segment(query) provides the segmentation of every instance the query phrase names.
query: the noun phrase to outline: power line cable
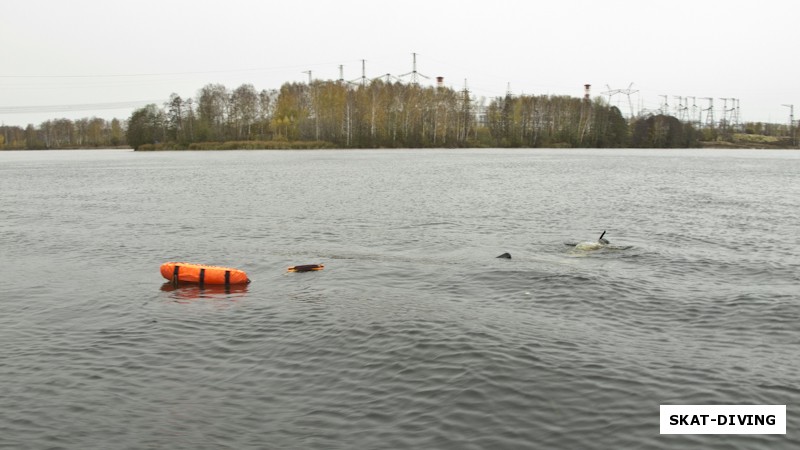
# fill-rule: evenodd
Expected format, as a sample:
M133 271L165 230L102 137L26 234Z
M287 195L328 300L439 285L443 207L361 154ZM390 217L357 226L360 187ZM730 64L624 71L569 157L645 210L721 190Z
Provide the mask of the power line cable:
M148 101L143 100L141 101L115 102L86 104L58 105L17 106L12 106L0 107L0 114L42 113L49 112L65 112L78 111L105 110L122 109L143 106L149 104L159 104L159 101Z

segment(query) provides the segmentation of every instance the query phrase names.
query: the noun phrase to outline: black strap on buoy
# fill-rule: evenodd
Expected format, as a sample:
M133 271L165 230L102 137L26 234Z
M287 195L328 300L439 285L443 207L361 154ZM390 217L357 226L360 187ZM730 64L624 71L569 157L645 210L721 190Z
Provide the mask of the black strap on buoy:
M201 287L203 286L204 282L205 272L205 268L201 268L200 270L199 279L199 283Z
M224 278L225 286L228 287L230 286L230 270L227 270L226 269Z
M176 285L178 284L179 268L180 267L179 265L175 265L173 272L172 281L173 284Z

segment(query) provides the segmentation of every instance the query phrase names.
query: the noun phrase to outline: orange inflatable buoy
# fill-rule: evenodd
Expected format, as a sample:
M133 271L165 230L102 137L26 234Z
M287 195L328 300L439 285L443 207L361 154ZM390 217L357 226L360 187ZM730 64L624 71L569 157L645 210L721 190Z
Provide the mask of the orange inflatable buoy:
M250 282L245 272L241 270L232 268L180 262L167 262L161 265L160 270L163 277L175 283L180 282L189 282L202 284L227 285L246 284Z
M290 267L286 270L289 272L301 272L316 271L323 270L324 266L323 264L310 264L306 265L299 265Z

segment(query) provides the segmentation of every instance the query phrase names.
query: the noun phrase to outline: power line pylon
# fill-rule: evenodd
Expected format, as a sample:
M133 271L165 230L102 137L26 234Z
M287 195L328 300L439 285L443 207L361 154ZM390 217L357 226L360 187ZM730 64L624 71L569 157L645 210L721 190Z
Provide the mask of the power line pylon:
M389 73L386 73L386 74L376 77L371 80L375 81L378 80L383 80L387 83L391 83L393 80L396 81L403 81L398 77L394 76Z
M608 101L609 107L612 103L612 97L615 95L620 93L620 89L612 89L607 83L606 86L608 90L604 92L600 93L603 95L608 95Z
M627 89L621 89L618 91L622 94L625 94L627 97L629 106L630 118L633 118L636 114L634 113L633 104L631 99L631 95L640 92L637 90L632 90L633 82L631 82L628 87Z
M796 145L796 141L794 127L794 105L792 104L784 104L781 106L788 107L790 111L789 122L789 130L791 141L793 146Z
M658 95L664 99L664 101L661 106L660 112L664 115L668 115L669 113L668 95Z
M710 128L713 128L715 123L714 118L714 113L713 98L703 98L703 100L708 100L709 104L708 108L701 110L701 113L706 111L706 118L705 125Z
M613 95L620 94L626 95L627 97L629 109L629 118L632 118L636 116L633 106L631 95L640 92L637 90L632 89L633 83L632 81L626 89L613 89L607 84L608 91L600 93L609 96L609 105L611 105Z
M350 83L359 83L363 86L366 86L367 82L367 78L365 72L365 60L363 59L361 60L362 64L362 75L360 78L356 79L350 81Z
M400 75L399 79L403 77L409 76L409 82L412 84L419 84L419 77L427 79L431 78L427 76L422 74L417 71L416 53L412 53L413 57L413 62L412 71L408 73Z
M468 136L471 125L474 120L471 102L470 93L467 83L467 78L464 81L464 88L462 91L462 117L460 121L463 128L460 126L459 136L460 142L465 142Z
M678 104L676 106L676 116L680 122L688 122L688 106L683 102L688 98L679 96L672 97L677 100Z
M701 123L701 111L698 107L696 103L696 97L687 97L687 100L692 98L692 103L690 115L691 119L690 118L691 123L699 128ZM696 121L695 119L696 116Z
M723 119L725 126L732 126L737 129L739 125L739 99L735 98L720 98L724 101L723 110ZM729 109L728 107L728 101L731 101Z
M734 127L738 129L739 128L740 112L740 103L739 99L735 98L732 98L733 103L732 108L732 121L734 125Z
M720 98L723 102L723 117L720 122L721 127L725 128L730 126L736 116L735 111L736 111L735 104L736 99L732 98ZM728 102L730 99L732 107L728 109Z
M790 112L790 116L789 123L790 127L793 127L794 125L794 105L792 104L783 104L782 106L789 108Z

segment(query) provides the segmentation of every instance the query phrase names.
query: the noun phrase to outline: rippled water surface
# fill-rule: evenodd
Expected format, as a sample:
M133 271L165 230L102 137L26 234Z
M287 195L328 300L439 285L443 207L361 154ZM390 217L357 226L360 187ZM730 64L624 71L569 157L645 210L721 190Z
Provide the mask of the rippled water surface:
M625 448L792 449L800 447L798 408L800 388L800 153L788 151L379 150L371 151L182 152L140 153L124 151L0 152L0 448L27 449L256 449L621 449ZM788 420L786 436L660 436L660 404L787 404ZM213 289L165 284L158 267L165 261L188 261L246 269L253 282L245 288ZM596 250L575 250L576 243L594 241L604 229L612 245ZM325 263L321 272L286 273L288 265ZM495 258L506 251L513 259Z

